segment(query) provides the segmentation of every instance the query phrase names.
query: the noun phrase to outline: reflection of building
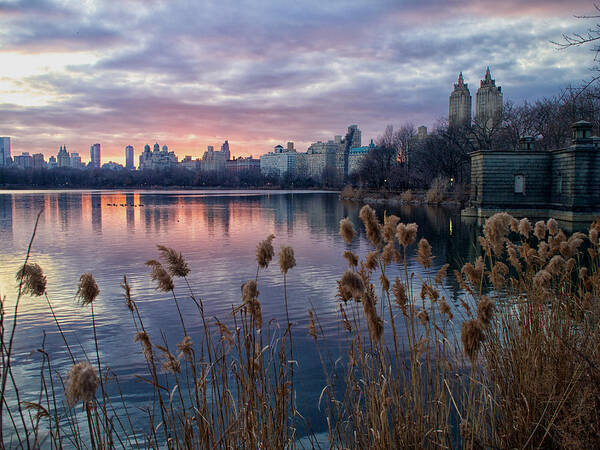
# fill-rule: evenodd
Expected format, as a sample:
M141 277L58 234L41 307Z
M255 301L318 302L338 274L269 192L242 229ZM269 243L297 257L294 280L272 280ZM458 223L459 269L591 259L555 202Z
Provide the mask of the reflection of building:
M451 94L449 100L449 125L452 127L459 127L470 126L471 120L472 97L468 88L468 84L464 83L462 72L460 72L458 79L458 83L454 84L454 90Z
M97 144L93 144L90 148L90 166L96 168L100 168L101 166L101 147L99 143L95 143Z
M0 167L5 167L9 166L11 161L10 144L10 137L0 137Z
M94 231L98 232L102 232L102 199L100 193L91 193L90 197L91 201L91 211L92 227Z
M173 151L169 151L167 146L163 144L162 152L158 143L155 143L152 153L150 150L150 146L146 144L144 148L144 152L139 156L139 163L138 170L155 169L164 169L174 167L177 165L177 158Z
M480 127L491 128L498 124L501 119L502 109L502 97L501 87L497 87L494 80L491 77L489 67L488 67L485 74L484 80L481 80L480 88L478 90L476 94L476 102L475 121Z
M0 232L2 232L4 236L12 238L13 226L13 194L0 194Z
M126 163L125 168L129 170L134 170L134 150L133 146L129 145L125 147L125 155Z
M497 211L508 211L519 216L551 216L561 220L591 222L600 212L600 144L591 136L592 124L583 121L573 124L573 138L571 147L551 151L534 149L534 138L522 138L519 150L481 150L471 153L471 208L463 211L463 215L487 216Z

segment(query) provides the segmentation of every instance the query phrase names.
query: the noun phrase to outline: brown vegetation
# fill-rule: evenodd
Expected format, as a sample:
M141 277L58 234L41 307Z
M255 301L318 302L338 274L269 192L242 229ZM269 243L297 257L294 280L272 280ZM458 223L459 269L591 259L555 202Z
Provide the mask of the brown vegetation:
M554 221L536 223L534 236L530 224L499 213L488 220L479 242L483 255L454 273L465 294L453 309L442 288L448 265L434 271L432 248L423 237L417 242L417 225L400 223L397 216L386 216L382 225L371 208L365 205L360 215L374 249L360 262L354 254L346 251L348 267L338 283L341 328L348 338L341 365L328 360L328 351L320 352L327 381L319 401L327 418L329 446L342 448L600 448L600 280L598 238L600 222L593 223L588 236L579 233L567 238ZM232 308L234 328L216 319L213 324L205 317L203 303L186 281L189 269L181 253L159 246L161 261L148 262L160 291L170 292L179 313L184 336L175 351L164 341L152 342L126 278L123 283L125 299L147 367L146 378L154 390L155 408L149 412L146 434L136 433L127 414L127 402L121 397L126 416L117 416L104 385L118 379L97 361L77 362L68 348L74 362L69 372L57 377L52 360L42 346L41 391L32 398L21 398L11 356L13 339L18 323L19 302L24 294L44 295L67 347L69 343L46 295L46 281L42 268L26 260L17 277L19 288L10 327L5 326L5 301L1 310L2 399L12 389L19 402L0 404L3 423L2 445L24 448L77 446L97 449L117 447L180 448L288 448L300 446L295 425L304 418L297 409L291 324L274 339L267 337L260 308L259 274L273 260L272 235L257 246L257 276L243 284L239 305ZM192 342L186 331L175 293L177 283L172 276L183 280L204 327L203 335ZM99 290L91 274L83 274L79 288L80 303L92 309ZM286 277L291 276L296 262L292 248L283 246L278 258L284 279L283 305L287 309ZM308 331L318 351L325 345L316 314L310 309ZM412 253L423 267L421 274L409 273L408 255ZM404 275L388 281L390 265L399 263ZM355 235L343 220L339 230L348 243ZM317 446L315 437L309 434L309 445Z

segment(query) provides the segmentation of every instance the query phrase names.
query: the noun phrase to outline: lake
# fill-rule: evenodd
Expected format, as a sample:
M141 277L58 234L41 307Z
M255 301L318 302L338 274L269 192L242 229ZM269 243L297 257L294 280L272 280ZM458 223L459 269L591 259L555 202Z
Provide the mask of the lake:
M297 389L299 410L313 422L315 431L327 430L317 408L319 395L325 383L312 340L307 335L308 309L314 310L332 348L341 345L336 281L347 270L343 252L350 248L361 257L371 250L358 216L360 204L340 201L337 193L300 191L0 191L0 293L6 296L7 317L11 318L16 292L15 273L24 261L37 213L42 211L30 258L45 270L48 295L77 357L94 354L90 309L77 306L74 300L80 275L85 272L93 273L101 292L94 304L102 363L118 375L128 402L137 405L147 405L151 391L138 377L148 371L138 343L133 341L136 332L120 286L125 273L150 335L159 341L162 330L173 347L183 337L178 315L170 295L156 291L144 262L158 258L157 243L182 252L191 269L189 280L193 289L203 300L207 316L230 324L232 307L241 304L240 285L256 275L256 244L273 232L276 255L272 264L259 275L260 299L264 321L286 322L283 301L283 278L276 260L280 246L289 244L294 250L297 264L287 275L289 309L298 361ZM45 347L52 360L54 369L64 376L72 364L44 299L24 297L21 303L13 364L23 400L35 401L39 393L40 358L31 351L40 347L45 333ZM388 208L387 213L398 215L403 223L417 222L420 236L429 239L435 256L433 273L446 262L451 263L449 274L468 260L474 260L476 227L461 221L460 211L434 207ZM190 337L200 336L202 328L196 307L189 297L185 284L176 279L176 288ZM339 235L339 220L349 216L360 234L349 247ZM450 275L443 293L453 305L462 293ZM424 277L411 249L408 269ZM389 276L401 275L399 266L394 265ZM378 214L383 217L384 208L377 207Z

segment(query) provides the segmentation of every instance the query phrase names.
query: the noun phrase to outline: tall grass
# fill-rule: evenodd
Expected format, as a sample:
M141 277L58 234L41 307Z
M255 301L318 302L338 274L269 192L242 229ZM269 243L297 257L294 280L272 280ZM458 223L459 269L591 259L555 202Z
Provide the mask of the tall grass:
M382 224L368 205L359 214L372 249L362 260L349 250L344 254L349 266L338 282L339 319L345 337L342 357L333 362L317 315L310 309L308 333L321 360L326 381L317 404L328 424L328 446L336 448L600 448L600 319L599 312L600 278L598 248L599 222L593 223L588 234L576 233L568 238L554 220L532 224L500 212L487 221L477 243L482 254L453 274L465 294L452 306L444 287L448 264L433 271L433 250L426 239L418 237L418 225L401 223L399 217L385 215ZM261 273L274 259L273 235L258 244L256 273L242 285L240 299L234 301L228 320L206 317L203 301L188 280L190 270L181 252L159 245L159 258L147 263L158 291L170 297L181 324L181 340L174 349L165 335L146 328L143 309L138 304L125 276L122 281L123 295L146 365L146 373L138 376L152 389L142 433L132 417L132 409L116 375L100 359L93 307L99 291L92 274L83 274L78 287L78 302L91 313L96 354L89 358L73 346L54 312L42 268L29 260L29 251L17 276L19 287L8 327L4 297L0 311L1 395L2 443L4 447L37 448L282 448L321 446L298 407L292 323L288 313L287 280L296 265L293 249L282 246L278 259L283 279L280 307L287 312L283 328L263 318L260 300ZM18 308L25 295L44 296L73 363L66 373L56 367L41 341L40 392L23 397L13 371L12 342L18 329ZM179 303L183 296L192 299L203 327L201 336L191 340ZM350 220L340 221L340 233L349 245L358 234ZM416 274L409 263L414 253L422 269ZM301 424L309 435L300 441L296 431ZM391 279L392 266L400 266L402 275Z

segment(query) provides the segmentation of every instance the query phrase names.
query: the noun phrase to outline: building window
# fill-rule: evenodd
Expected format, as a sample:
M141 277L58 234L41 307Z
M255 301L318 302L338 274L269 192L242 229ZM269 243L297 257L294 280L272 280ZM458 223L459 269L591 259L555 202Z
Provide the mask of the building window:
M514 185L514 192L517 193L524 194L525 192L525 177L522 175L517 175L515 176Z

